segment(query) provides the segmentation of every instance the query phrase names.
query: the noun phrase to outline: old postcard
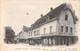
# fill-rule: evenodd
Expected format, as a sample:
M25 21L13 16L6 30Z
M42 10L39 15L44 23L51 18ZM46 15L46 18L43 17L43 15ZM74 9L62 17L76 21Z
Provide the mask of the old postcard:
M0 32L0 51L80 51L80 28L79 30L80 26L79 27L80 19L80 0L1 0L0 7L0 29L1 27Z

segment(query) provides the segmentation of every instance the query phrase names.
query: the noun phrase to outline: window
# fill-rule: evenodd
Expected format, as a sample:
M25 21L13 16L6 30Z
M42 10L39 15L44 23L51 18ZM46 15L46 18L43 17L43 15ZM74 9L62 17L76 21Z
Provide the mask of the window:
M63 32L63 26L61 26L61 32Z
M40 31L38 29L37 32L38 36L40 33Z
M70 33L72 33L72 27L70 27Z
M32 37L32 33L31 31L31 35Z
M68 27L66 27L66 32L68 32Z
M65 15L65 20L68 20L68 15Z
M36 31L34 31L34 35L36 36Z
M29 38L30 36L30 31L29 33Z
M44 28L44 35L46 31L46 28Z
M37 31L37 36L38 34L38 29Z
M50 33L52 33L52 26L50 26Z

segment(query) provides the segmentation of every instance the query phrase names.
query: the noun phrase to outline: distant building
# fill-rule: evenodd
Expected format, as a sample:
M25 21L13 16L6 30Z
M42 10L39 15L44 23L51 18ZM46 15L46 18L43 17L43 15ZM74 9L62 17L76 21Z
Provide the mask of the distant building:
M64 3L54 9L52 7L50 11L51 12L49 12L45 15L43 16L41 13L41 17L33 24L32 24L30 28L29 27L26 33L29 35L25 36L28 38L26 38L29 44L33 45L37 44L46 45L50 46L48 45L71 45L76 43L78 39L78 38L75 33L75 28L76 30L75 24L76 26L76 21L78 21L77 16L76 18L75 12L70 4Z
M18 33L20 34L16 35L15 39L17 42L18 43L29 43L27 42L28 34L28 29L30 29L25 26L23 26L22 31Z

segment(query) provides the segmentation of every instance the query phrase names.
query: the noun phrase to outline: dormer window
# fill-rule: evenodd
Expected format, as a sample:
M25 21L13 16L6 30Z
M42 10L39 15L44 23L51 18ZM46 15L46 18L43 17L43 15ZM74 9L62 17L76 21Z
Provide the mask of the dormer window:
M49 21L49 16L47 16L46 21Z
M65 20L68 20L68 15L65 15Z

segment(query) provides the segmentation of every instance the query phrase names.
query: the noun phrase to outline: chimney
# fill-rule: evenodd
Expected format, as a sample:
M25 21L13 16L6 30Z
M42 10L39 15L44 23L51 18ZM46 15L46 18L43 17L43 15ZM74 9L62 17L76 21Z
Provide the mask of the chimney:
M52 11L53 9L51 6L50 10Z
M41 17L43 17L43 14L41 14Z

